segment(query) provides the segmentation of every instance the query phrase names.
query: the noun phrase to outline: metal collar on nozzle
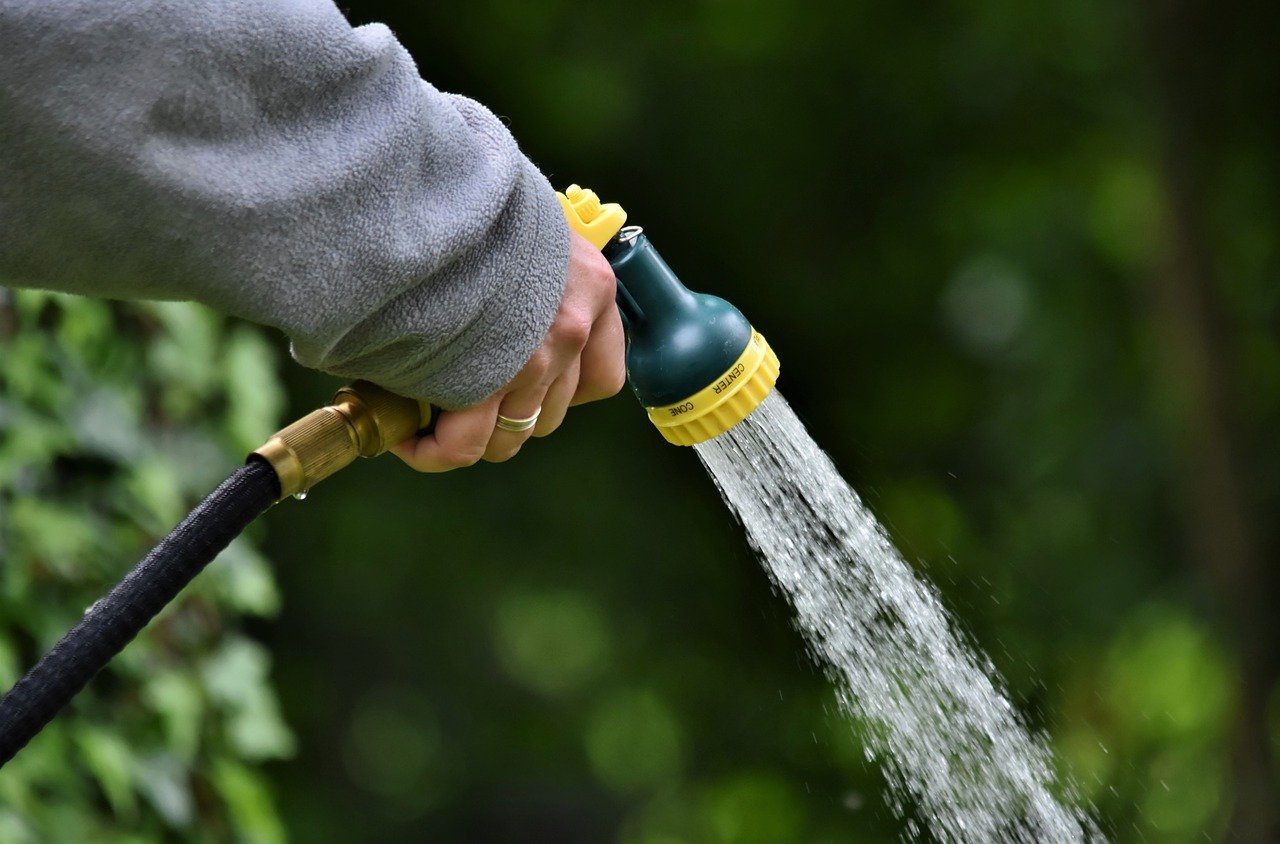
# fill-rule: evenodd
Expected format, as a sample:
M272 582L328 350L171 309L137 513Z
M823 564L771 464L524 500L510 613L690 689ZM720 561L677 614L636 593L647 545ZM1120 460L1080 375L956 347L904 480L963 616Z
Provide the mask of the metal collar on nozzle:
M627 334L627 372L632 388L665 439L677 445L695 445L723 433L747 417L775 387L780 363L765 340L736 308L719 297L692 292L679 281L638 226L624 227L627 213L617 204L603 204L593 192L574 185L558 196L570 226L599 248L610 262L618 281L617 302Z

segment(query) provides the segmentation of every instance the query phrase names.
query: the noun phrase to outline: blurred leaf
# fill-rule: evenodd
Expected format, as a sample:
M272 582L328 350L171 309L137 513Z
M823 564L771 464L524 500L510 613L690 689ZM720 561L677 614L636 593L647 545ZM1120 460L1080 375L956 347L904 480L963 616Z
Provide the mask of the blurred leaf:
M31 826L17 813L0 807L0 839L13 844L43 844Z
M933 561L945 561L959 544L964 531L964 519L954 501L945 490L932 481L924 478L906 478L885 488L877 508L883 521L900 541L900 548L910 557L919 554Z
M196 760L205 709L201 691L195 677L185 672L167 671L155 675L148 679L143 689L145 698L163 720L167 748L186 764L193 764Z
M275 372L277 354L260 332L240 326L232 331L226 343L223 355L227 377L227 426L237 448L249 452L261 445L280 425L283 403Z
M90 390L70 411L70 426L75 435L78 446L85 452L123 463L136 459L144 453L143 432L141 410L136 403L139 398L111 386Z
M214 698L221 703L234 705L243 699L245 692L267 674L269 659L261 645L239 636L229 638L212 654L202 662L201 671L205 687Z
M75 740L85 760L87 766L97 780L109 802L113 812L127 820L133 820L138 809L133 786L133 772L136 765L131 749L119 736L105 730L83 723L75 729Z
M267 786L263 778L246 766L222 757L217 761L211 773L217 791L225 802L239 832L238 839L256 844L283 844L287 839L284 827L276 816Z
M7 509L8 529L21 553L37 560L42 565L69 579L79 575L95 548L97 537L94 527L81 510L35 498L24 498L12 502Z
M151 456L146 459L135 461L129 467L123 488L130 497L130 502L138 519L155 535L162 536L170 531L185 515L177 467L159 456Z
M7 685L41 648L52 645L92 602L243 457L241 448L227 448L231 378L220 357L227 344L235 346L232 364L250 375L260 408L279 398L268 364L254 358L253 330L190 304L128 305L37 292L0 290L0 634L0 681ZM196 797L194 783L208 782L214 759L279 757L293 748L275 701L265 659L239 661L252 669L238 678L230 700L202 687L206 677L193 667L234 637L240 615L274 611L279 602L270 570L247 537L239 539L219 585L201 583L174 603L108 666L101 677L8 764L0 781L0 841L103 841L125 844L168 840L181 830L184 840L255 839L237 826L222 803ZM233 681L213 672L228 694ZM254 414L244 411L239 426Z
M243 537L237 537L211 564L204 577L207 583L216 586L219 593L231 608L251 616L270 617L277 613L280 606L280 597L268 560Z
M7 637L0 633L0 687L8 689L21 677L22 670L18 664L17 657Z
M159 398L167 413L178 418L199 414L202 405L221 383L218 348L219 318L210 310L176 302L146 302L138 306L158 320L163 329L161 334L150 341L147 347L149 365L168 386Z
M284 722L275 696L266 689L260 686L243 698L234 709L227 722L227 731L231 746L240 756L249 761L259 761L268 759L287 758L293 754L295 747L293 734Z
M251 760L286 757L294 751L293 735L283 723L275 696L265 684L270 660L262 646L243 638L230 639L201 665L201 674L208 692L228 711L226 729L231 745L243 758Z
M191 787L189 770L176 757L166 754L157 754L140 758L135 766L137 782L140 791L169 826L180 829L188 828L195 819L195 805Z

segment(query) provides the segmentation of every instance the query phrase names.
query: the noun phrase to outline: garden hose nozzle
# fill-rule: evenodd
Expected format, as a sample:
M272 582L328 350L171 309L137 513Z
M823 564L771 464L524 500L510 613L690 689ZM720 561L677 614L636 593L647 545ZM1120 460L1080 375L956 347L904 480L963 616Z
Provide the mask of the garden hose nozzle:
M431 423L432 409L428 403L398 396L367 381L357 381L338 391L330 405L317 409L274 434L254 454L268 462L275 471L280 483L280 501L291 495L304 496L315 484L340 470L359 457L373 457L408 439Z
M369 382L358 381L338 391L330 405L314 411L274 434L104 597L93 604L78 623L0 700L0 766L10 759L250 523L276 502L290 496L302 497L315 485L360 457L374 457L422 432L432 423L433 409L428 403L398 396ZM776 355L737 309L718 297L691 292L677 278L637 226L623 228L627 215L617 204L602 204L594 193L574 185L559 197L570 225L603 252L617 276L617 303L627 338L626 363L630 385L665 439L679 445L695 445L725 432L750 415L772 390L780 371Z
M676 445L695 445L725 432L746 418L774 388L779 372L779 361L763 337L734 306L717 297L688 290L674 274L638 226L623 227L627 213L617 204L602 204L594 192L574 185L558 196L571 227L603 251L617 277L617 302L627 337L626 368L632 388L665 439Z
M764 339L736 308L720 298L688 290L665 263L638 226L623 227L628 215L618 204L602 204L595 193L574 185L558 196L571 226L599 249L610 262L617 278L617 302L627 337L626 367L631 386L662 435L676 445L695 445L723 433L747 417L771 391L778 377L779 361ZM269 463L280 480L280 498L305 495L314 485L361 457L377 456L429 426L433 410L428 403L400 397L366 381L358 381L338 391L330 405L314 411L273 435L253 454Z

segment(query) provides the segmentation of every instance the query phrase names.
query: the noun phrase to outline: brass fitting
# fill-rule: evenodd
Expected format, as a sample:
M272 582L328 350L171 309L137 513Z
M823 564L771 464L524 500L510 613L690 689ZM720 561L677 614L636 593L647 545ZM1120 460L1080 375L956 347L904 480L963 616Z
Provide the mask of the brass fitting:
M279 478L281 490L279 501L294 494L304 495L317 483L347 466L357 457L373 457L408 439L431 422L432 410L428 403L398 396L367 381L357 381L338 391L330 405L314 411L274 434L254 453L269 462Z

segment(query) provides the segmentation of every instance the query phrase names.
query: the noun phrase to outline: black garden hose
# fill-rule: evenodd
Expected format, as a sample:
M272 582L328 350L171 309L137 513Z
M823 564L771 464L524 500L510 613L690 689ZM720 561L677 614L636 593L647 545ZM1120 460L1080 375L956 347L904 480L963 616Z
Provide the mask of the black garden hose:
M270 463L255 456L204 500L113 589L89 609L78 623L0 700L0 766L13 757L226 546L280 497L280 483Z

